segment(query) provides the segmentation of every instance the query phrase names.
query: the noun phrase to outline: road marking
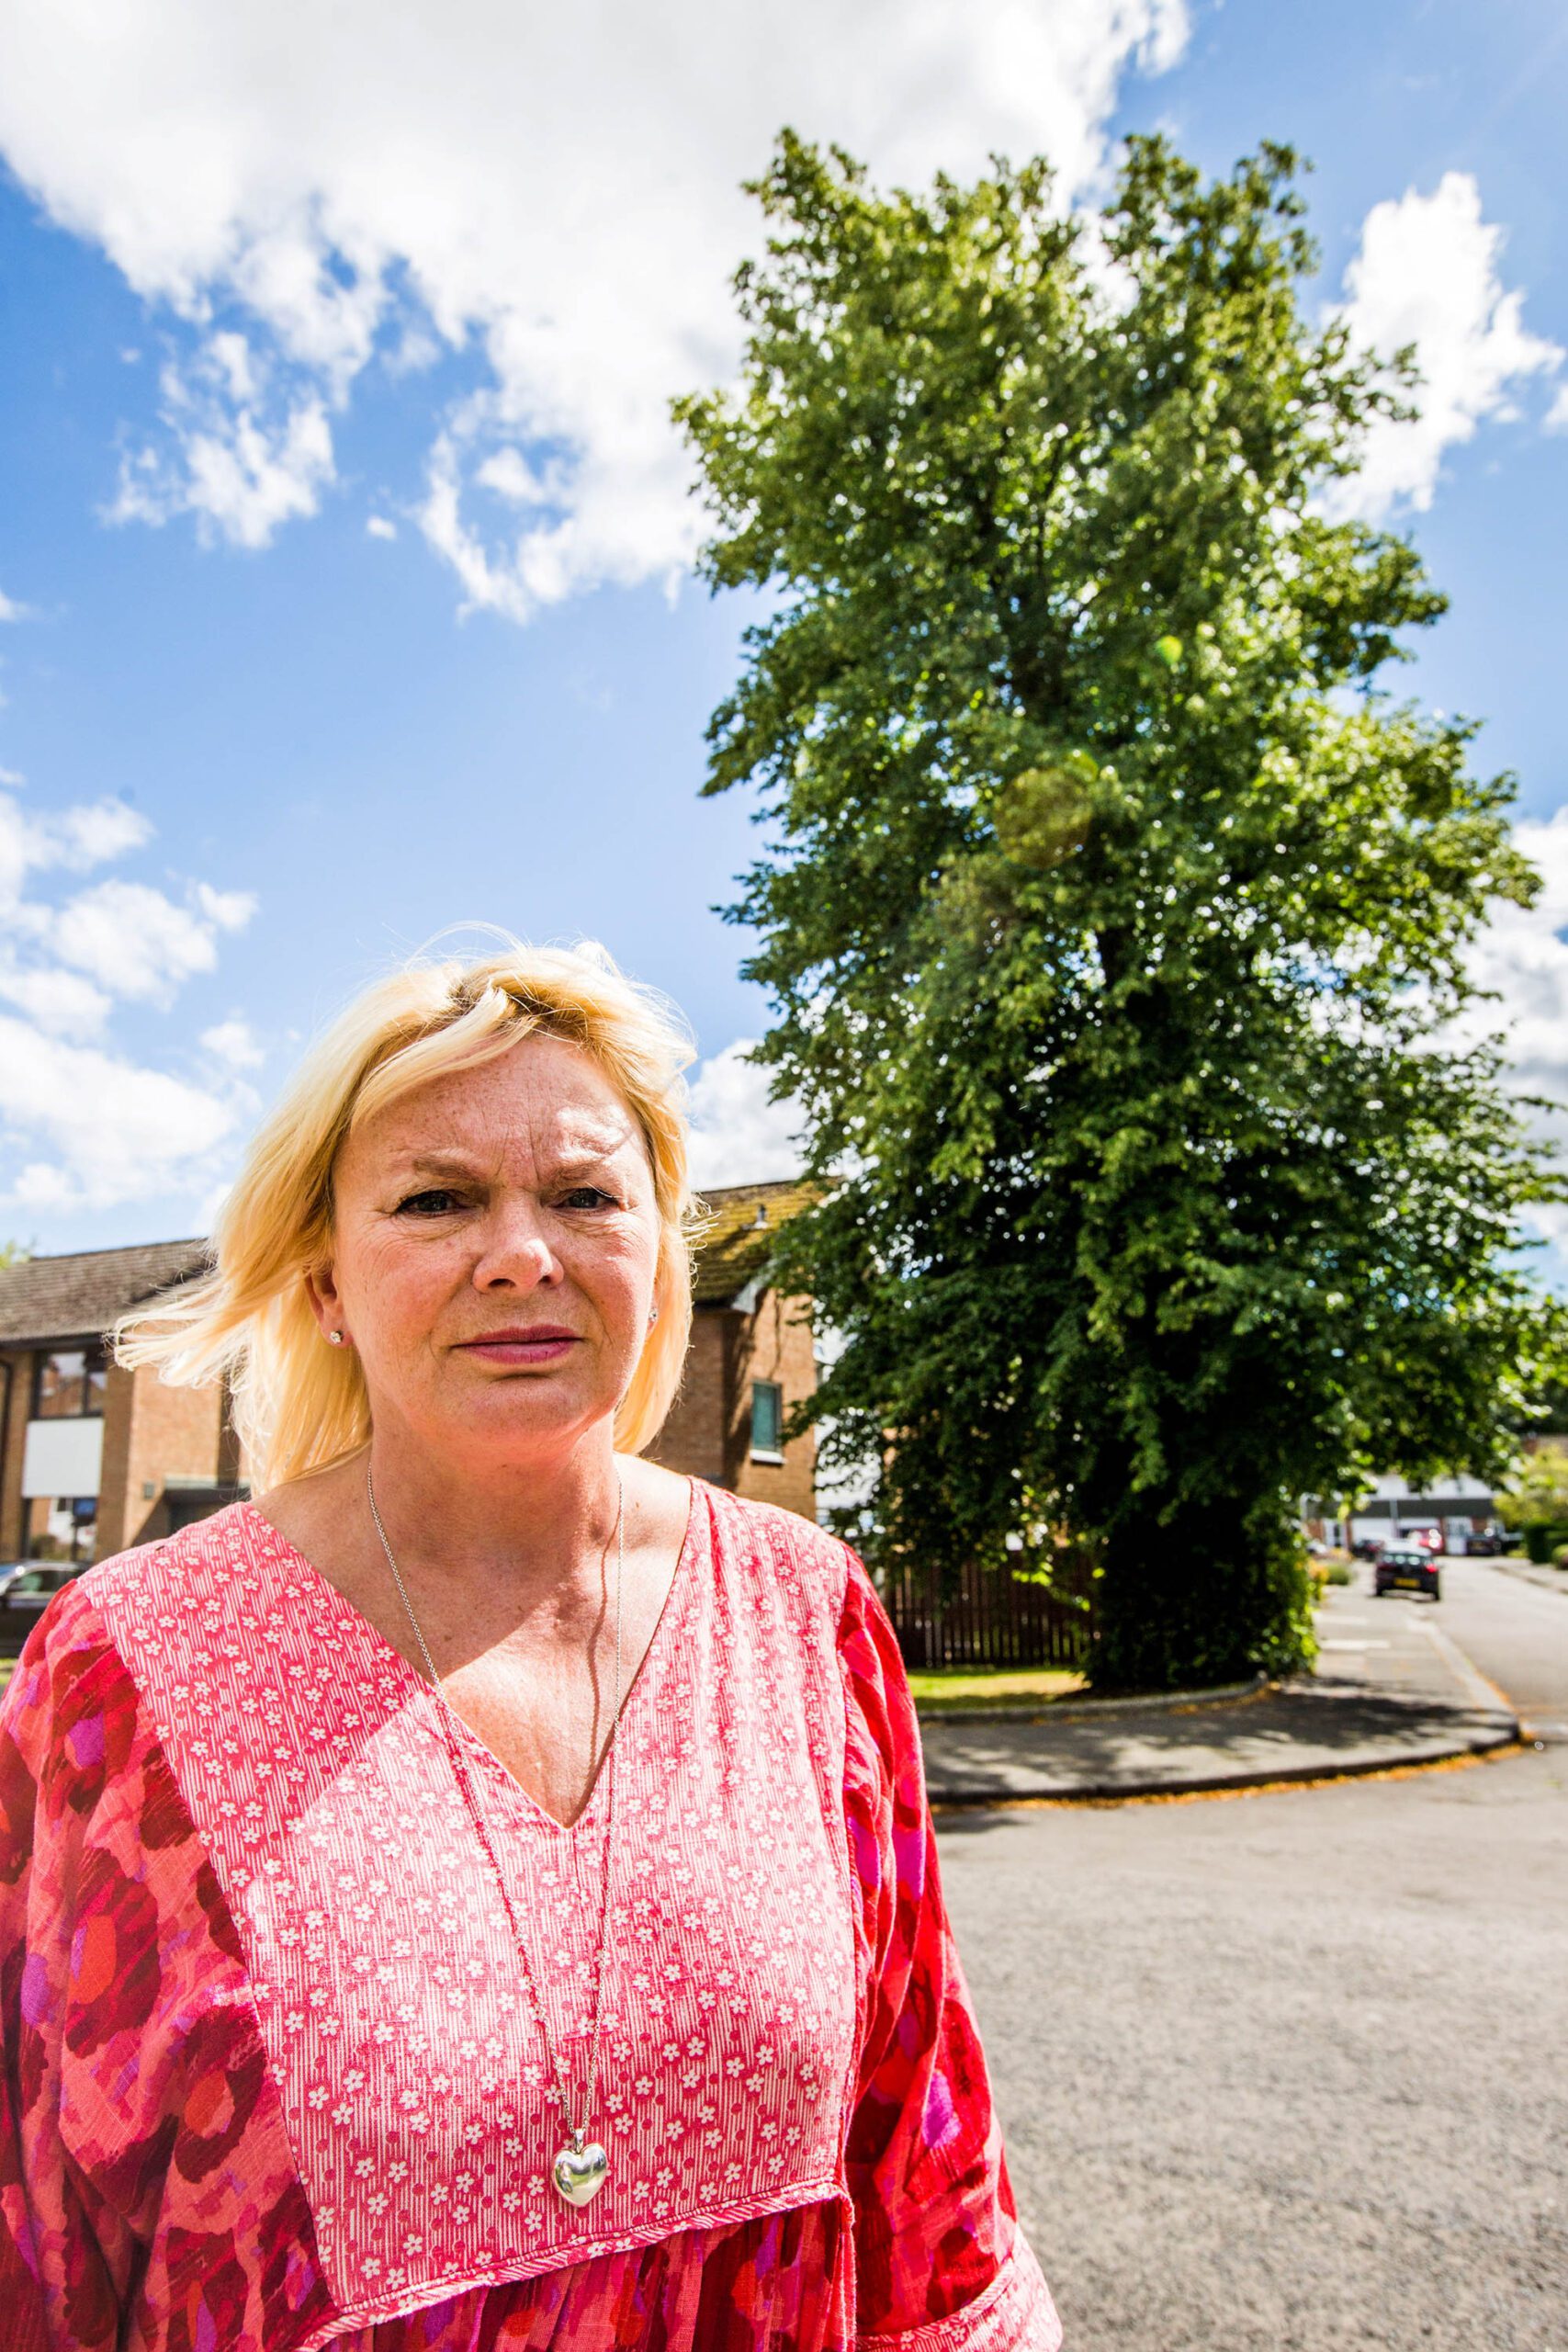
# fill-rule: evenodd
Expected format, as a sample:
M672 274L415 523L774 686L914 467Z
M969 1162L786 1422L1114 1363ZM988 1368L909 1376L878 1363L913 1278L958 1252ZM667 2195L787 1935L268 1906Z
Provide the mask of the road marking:
M1348 1640L1325 1640L1320 1642L1319 1647L1324 1650L1353 1652L1362 1652L1372 1649L1386 1649L1391 1646L1387 1640L1374 1639L1352 1639Z

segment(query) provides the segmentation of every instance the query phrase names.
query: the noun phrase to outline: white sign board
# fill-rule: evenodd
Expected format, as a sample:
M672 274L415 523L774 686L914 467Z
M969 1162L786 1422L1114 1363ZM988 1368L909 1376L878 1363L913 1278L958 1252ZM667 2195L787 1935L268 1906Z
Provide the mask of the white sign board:
M92 1498L99 1494L104 1424L101 1417L88 1417L34 1419L28 1424L24 1449L22 1491L23 1498Z

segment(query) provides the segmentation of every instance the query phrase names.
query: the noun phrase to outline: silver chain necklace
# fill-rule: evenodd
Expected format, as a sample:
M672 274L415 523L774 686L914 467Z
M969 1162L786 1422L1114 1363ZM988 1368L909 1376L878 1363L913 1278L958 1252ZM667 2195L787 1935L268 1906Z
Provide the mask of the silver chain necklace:
M625 1544L624 1476L615 1464L617 1495L615 1663L615 1691L607 1748L605 1823L602 1846L602 1883L600 1917L593 1964L591 2045L580 2122L574 2122L564 2075L522 1930L464 1759L445 1718L457 1715L447 1700L378 1510L368 1464L365 1487L372 1520L434 1690L443 1709L443 1730L455 1777L494 1878L517 1952L528 1999L551 2068L557 2102L568 2139L553 2158L547 2177L566 2202L580 2209L591 2203L607 2178L609 2158L604 2144L586 2137L596 2095L603 2017L603 1985L614 1860L616 1740L622 1699L622 1611Z

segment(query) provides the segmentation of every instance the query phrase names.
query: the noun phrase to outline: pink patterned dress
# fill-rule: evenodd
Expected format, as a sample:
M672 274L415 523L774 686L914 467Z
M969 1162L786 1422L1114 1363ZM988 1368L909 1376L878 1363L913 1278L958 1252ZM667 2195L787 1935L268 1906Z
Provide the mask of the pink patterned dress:
M491 2352L657 2347L659 2352L1055 2352L1061 2334L1041 2271L1017 2227L974 2020L943 1912L909 1695L886 1621L855 1555L802 1519L694 1481L687 1534L667 1606L621 1719L597 2134L612 2160L597 2200L576 2210L547 2185L560 2120L502 1901L467 1809L477 1791L570 2081L583 2079L607 1776L570 1830L546 1815L357 1611L248 1504L98 1566L56 1599L0 1702L0 2335L6 2352Z

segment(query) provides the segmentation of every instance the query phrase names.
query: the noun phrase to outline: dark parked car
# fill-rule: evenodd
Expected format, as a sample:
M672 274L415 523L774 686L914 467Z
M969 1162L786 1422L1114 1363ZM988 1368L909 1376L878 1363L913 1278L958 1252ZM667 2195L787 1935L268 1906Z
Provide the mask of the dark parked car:
M51 1598L62 1587L85 1572L86 1564L34 1563L22 1565L0 1577L0 1655L17 1655Z
M1374 1571L1374 1593L1379 1597L1393 1589L1406 1589L1428 1593L1435 1600L1440 1599L1439 1562L1437 1555L1427 1548L1412 1545L1385 1548L1376 1558Z
M1501 1556L1517 1547L1520 1538L1497 1523L1489 1528L1471 1531L1466 1541L1466 1550L1469 1555L1482 1556Z

